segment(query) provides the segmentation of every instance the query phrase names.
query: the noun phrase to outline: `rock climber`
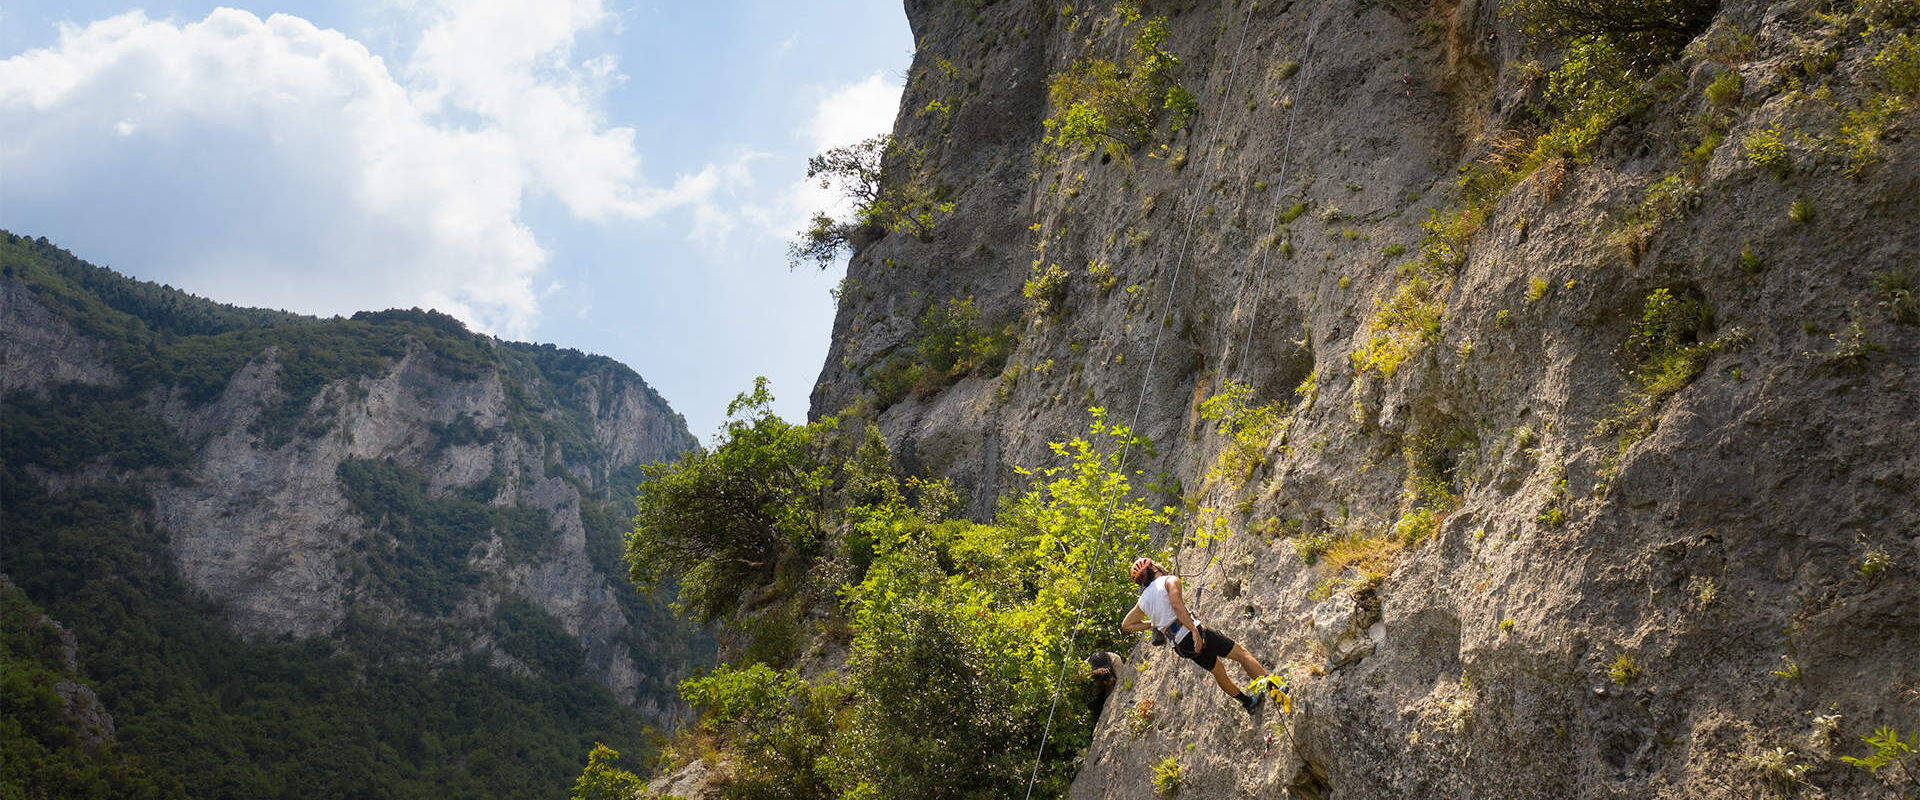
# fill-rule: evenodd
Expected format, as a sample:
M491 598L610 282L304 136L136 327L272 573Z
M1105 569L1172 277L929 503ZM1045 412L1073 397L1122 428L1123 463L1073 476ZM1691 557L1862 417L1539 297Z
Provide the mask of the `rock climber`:
M1180 579L1150 558L1140 557L1133 562L1130 569L1133 580L1143 588L1138 601L1121 623L1122 630L1131 633L1152 629L1162 632L1178 654L1210 673L1222 691L1238 702L1249 715L1256 714L1274 683L1264 668L1247 650L1225 634L1198 624L1193 619L1184 601ZM1243 693L1228 674L1220 658L1232 659L1241 666L1254 693Z

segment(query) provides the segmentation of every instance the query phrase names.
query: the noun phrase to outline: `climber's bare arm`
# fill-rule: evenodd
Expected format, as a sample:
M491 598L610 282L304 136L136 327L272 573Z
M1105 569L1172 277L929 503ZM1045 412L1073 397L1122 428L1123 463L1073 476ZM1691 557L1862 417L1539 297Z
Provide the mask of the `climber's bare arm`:
M1144 611L1137 604L1125 617L1120 626L1122 631L1130 633L1144 631L1151 628L1151 624L1148 620Z

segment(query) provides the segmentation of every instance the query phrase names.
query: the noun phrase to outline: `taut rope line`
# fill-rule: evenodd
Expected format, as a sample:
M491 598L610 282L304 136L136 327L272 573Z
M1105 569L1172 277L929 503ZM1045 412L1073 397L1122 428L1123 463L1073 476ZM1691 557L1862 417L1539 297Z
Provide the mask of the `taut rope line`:
M1213 145L1220 132L1216 125L1207 143L1207 159L1199 175L1201 182L1193 197L1163 312L1157 325L1134 410L1118 461L1118 470L1123 476L1134 436L1145 402L1163 333L1169 321L1199 203L1199 193L1205 190L1205 179L1214 167ZM1060 670L1056 679L1043 736L1026 789L1025 798L1031 799L1056 715L1064 680L1072 661L1072 654L1078 631L1086 609L1094 574L1103 555L1107 532L1119 499L1119 491L1112 491L1104 512L1093 558L1089 560L1087 578L1083 581L1081 598L1068 637ZM1250 2L1225 88L1225 95L1230 96L1256 4Z

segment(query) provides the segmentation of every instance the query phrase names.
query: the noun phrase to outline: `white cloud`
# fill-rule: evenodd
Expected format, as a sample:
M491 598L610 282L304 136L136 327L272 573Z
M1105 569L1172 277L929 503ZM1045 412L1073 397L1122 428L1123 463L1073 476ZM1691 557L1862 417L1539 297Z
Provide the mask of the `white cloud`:
M884 72L876 72L861 81L841 87L823 99L818 105L807 131L817 151L856 143L879 134L891 132L901 98L902 86L889 80Z
M607 126L599 110L599 90L620 80L616 61L602 55L574 65L574 37L611 21L597 0L488 0L416 7L425 23L416 48L398 74L356 41L296 17L218 9L196 24L154 21L137 11L60 32L57 45L0 61L0 222L9 226L95 217L94 226L127 228L192 289L218 288L223 300L321 313L414 304L438 307L486 331L527 336L541 312L534 284L548 256L520 215L529 193L550 195L583 220L638 219L678 207L706 208L739 170L717 166L659 187L645 182L631 129Z

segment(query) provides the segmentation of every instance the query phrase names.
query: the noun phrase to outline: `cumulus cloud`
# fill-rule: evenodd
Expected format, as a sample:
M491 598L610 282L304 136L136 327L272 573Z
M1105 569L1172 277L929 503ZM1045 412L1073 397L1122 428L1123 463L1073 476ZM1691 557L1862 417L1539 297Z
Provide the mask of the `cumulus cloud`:
M641 219L676 207L702 208L739 170L717 166L657 187L644 180L631 129L606 126L597 107L600 88L619 79L617 65L605 56L574 63L574 38L611 20L597 0L485 0L416 6L424 21L417 47L397 71L352 39L295 17L219 8L197 23L179 24L132 13L61 31L56 45L0 61L0 222L25 233L61 224L119 230L122 239L146 243L140 253L189 288L218 287L224 300L320 313L412 304L438 307L490 332L525 337L541 313L534 284L548 257L520 213L529 194L549 195L582 220Z
M839 88L826 96L817 106L806 130L816 149L823 150L853 144L879 134L891 131L900 101L903 86L890 80L885 73L877 72L862 80Z

